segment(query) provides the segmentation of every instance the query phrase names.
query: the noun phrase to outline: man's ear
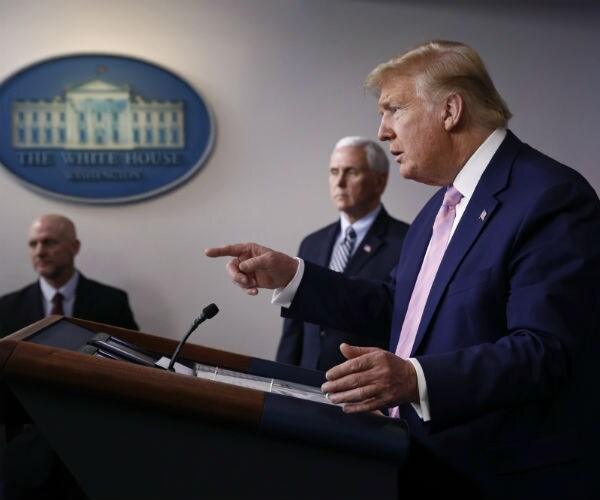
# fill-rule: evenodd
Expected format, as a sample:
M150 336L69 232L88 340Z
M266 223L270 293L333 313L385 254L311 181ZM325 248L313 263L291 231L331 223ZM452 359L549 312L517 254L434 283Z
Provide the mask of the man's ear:
M445 100L443 111L443 120L445 131L451 131L459 124L464 112L464 102L460 94L454 93L448 96Z
M376 190L379 195L382 195L385 190L386 184L387 186L388 177L388 173L386 172L379 172L376 177Z

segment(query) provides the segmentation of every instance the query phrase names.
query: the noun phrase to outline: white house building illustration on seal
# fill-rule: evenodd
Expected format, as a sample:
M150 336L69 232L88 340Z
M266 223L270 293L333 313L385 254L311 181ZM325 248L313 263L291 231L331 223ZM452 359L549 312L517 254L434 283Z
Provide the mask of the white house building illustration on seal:
M184 105L183 101L157 100L146 100L139 95L134 94L128 85L116 85L97 78L85 83L67 87L64 93L51 100L34 100L20 99L12 102L12 144L14 148L44 148L114 150L183 148L185 144L184 123Z

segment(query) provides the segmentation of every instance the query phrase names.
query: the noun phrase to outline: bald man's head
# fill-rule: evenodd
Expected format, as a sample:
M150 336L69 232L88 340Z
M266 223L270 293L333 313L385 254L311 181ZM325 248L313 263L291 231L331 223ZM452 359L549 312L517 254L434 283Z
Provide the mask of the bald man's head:
M53 214L46 214L35 219L30 227L28 243L33 266L37 273L53 286L58 288L68 281L75 271L74 259L80 249L80 243L76 236L76 231L73 222L64 216Z

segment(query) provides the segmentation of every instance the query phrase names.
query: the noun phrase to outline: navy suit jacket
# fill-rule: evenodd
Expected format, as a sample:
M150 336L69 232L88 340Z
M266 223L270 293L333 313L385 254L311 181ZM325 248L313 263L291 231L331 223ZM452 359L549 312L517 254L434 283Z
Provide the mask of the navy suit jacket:
M76 291L73 316L79 318L135 330L139 329L129 305L127 293L122 290L88 279L80 273ZM10 334L44 317L42 292L38 280L22 289L0 297L0 338Z
M280 362L324 371L346 360L338 348L343 341L354 345L366 345L386 348L389 343L389 331L378 331L372 336L346 332L299 320L285 319L281 338L276 358ZM408 225L391 217L383 207L346 267L344 274L371 279L386 280L397 263L404 238L408 229ZM332 249L340 231L340 221L323 228L307 236L301 243L298 254L303 260L327 267L330 261Z
M432 421L424 423L409 404L400 407L401 414L408 422L412 438L446 462L454 465L491 495L531 495L573 496L590 494L586 482L597 474L590 458L598 455L597 407L598 399L598 336L600 332L600 203L595 192L577 172L532 149L509 132L484 172L448 246L429 295L412 353L424 369ZM359 332L391 331L390 349L394 349L443 194L443 188L426 204L409 229L394 279L387 284L351 279L307 263L304 276L290 309L282 314Z

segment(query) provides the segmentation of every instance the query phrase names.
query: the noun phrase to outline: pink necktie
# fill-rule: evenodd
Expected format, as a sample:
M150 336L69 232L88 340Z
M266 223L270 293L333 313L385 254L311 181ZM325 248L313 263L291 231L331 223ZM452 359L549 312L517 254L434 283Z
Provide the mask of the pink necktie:
M451 185L446 191L443 202L434 221L432 235L428 252L423 262L415 284L401 331L395 354L404 359L409 357L413 347L420 322L431 287L448 244L456 212L455 208L462 197L461 193ZM398 407L392 409L391 416L398 417Z

